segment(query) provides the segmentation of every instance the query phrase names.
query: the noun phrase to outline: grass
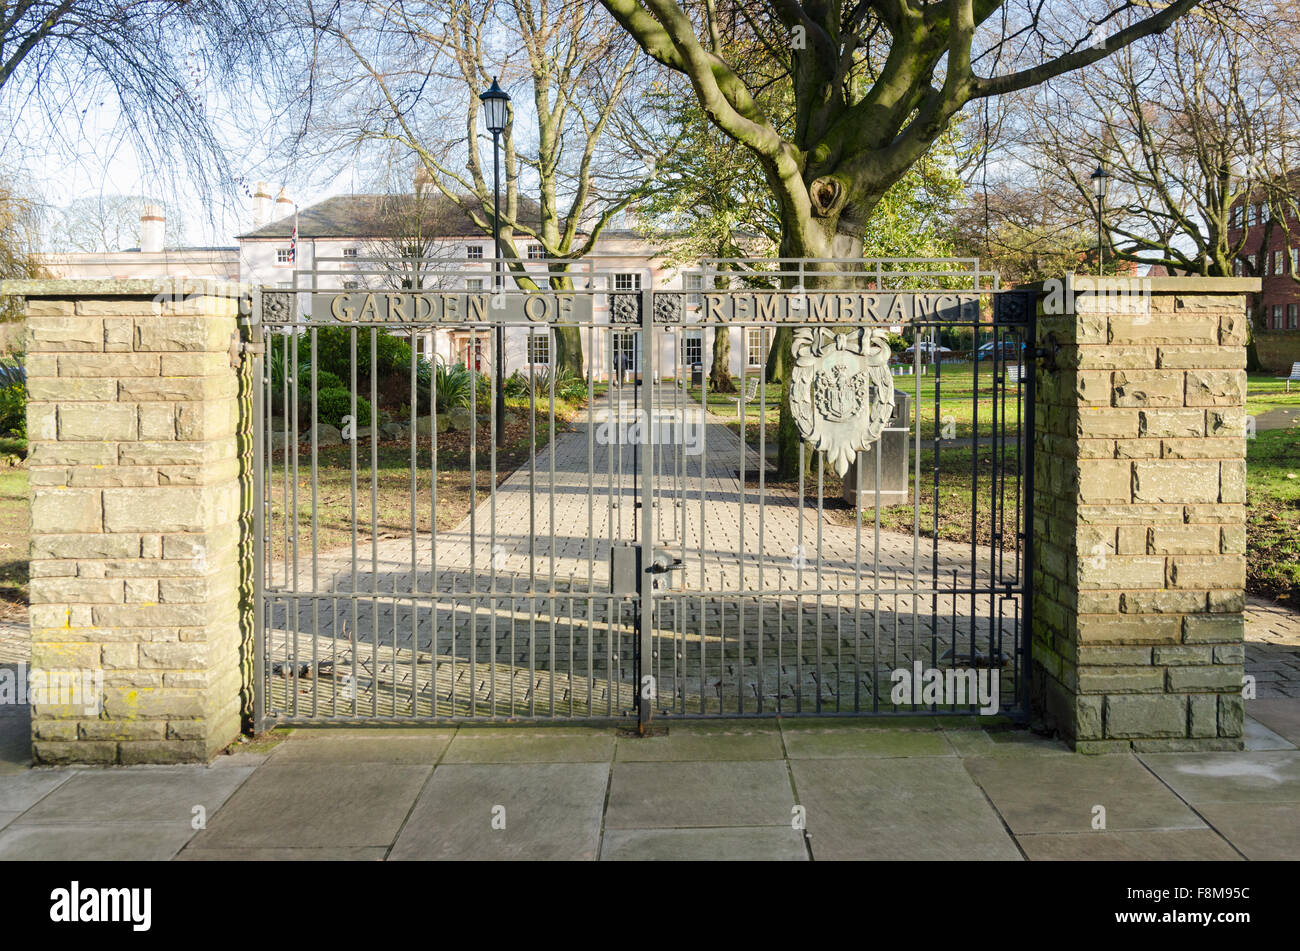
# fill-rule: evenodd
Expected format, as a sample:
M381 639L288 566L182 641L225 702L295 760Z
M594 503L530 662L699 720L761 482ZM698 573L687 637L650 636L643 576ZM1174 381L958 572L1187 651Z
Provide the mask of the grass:
M0 463L0 619L11 620L25 617L28 600L29 570L29 535L28 476L26 468L19 466L6 466Z
M1247 445L1247 588L1250 592L1300 607L1300 429L1260 431Z

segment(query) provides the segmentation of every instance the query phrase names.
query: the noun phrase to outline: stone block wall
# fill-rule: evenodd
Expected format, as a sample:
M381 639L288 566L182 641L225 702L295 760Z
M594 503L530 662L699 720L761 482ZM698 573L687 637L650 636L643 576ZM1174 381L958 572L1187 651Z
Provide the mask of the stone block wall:
M92 672L102 694L98 707L52 694L32 706L33 753L38 763L152 763L207 760L234 739L240 726L239 525L237 376L230 357L240 301L239 288L210 282L96 281L9 282L1 290L26 297L32 538L31 557L32 676L48 671Z
M1245 537L1245 428L1247 295L1259 282L1251 279L1172 278L1103 282L1073 277L1041 286L1038 346L1056 348L1056 370L1040 368L1037 377L1034 518L1035 545L1032 690L1036 715L1083 751L1241 749L1243 728Z

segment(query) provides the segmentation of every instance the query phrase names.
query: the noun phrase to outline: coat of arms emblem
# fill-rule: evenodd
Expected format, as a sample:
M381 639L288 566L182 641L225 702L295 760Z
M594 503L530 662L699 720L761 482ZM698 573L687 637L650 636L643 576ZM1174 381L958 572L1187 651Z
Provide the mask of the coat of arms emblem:
M791 413L802 437L816 449L824 451L831 466L842 478L858 452L867 449L878 439L893 415L895 399L893 383L888 367L890 351L885 331L864 329L839 334L824 328L801 328L795 331L793 342L794 369L791 376L790 393Z

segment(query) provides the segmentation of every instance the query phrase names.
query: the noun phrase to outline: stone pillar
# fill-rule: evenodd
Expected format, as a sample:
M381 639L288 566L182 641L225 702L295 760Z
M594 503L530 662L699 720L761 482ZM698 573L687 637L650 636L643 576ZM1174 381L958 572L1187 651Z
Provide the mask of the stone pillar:
M1242 749L1244 663L1246 294L1258 290L1259 280L1203 278L1097 279L1071 275L1039 286L1038 345L1056 350L1055 369L1040 369L1037 378L1034 505L1035 558L1032 633L1032 694L1036 717L1087 753L1130 748L1142 751Z
M237 377L230 352L241 296L239 286L207 281L9 281L1 290L26 297L31 499L31 595L32 677L39 681L48 671L71 671L84 682L102 684L99 704L66 694L34 698L32 718L34 758L41 763L151 763L208 760L238 734L241 688L238 542Z

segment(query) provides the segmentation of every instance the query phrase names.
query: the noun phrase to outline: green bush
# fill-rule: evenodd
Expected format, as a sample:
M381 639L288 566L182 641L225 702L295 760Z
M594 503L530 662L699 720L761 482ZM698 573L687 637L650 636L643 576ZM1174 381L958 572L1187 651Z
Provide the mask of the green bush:
M352 414L352 393L344 387L333 387L318 391L317 397L318 417L320 421L341 428L343 417ZM370 402L359 395L356 399L356 426L370 426L372 410Z
M477 374L460 364L439 364L434 369L437 411L443 413L454 407L461 406L468 407L471 402L471 395Z
M16 360L7 358L0 361L0 436L11 433L20 436L26 436L26 410L27 394L25 382L26 376L23 365Z
M350 380L351 368L351 329L346 327L322 327L316 333L316 360L318 371L328 371L342 380ZM408 373L411 359L411 348L407 342L380 329L375 338L375 364L381 377L401 371ZM371 334L364 328L357 331L357 380L369 380L371 365ZM303 334L298 339L299 361L304 364L311 359L311 334Z

